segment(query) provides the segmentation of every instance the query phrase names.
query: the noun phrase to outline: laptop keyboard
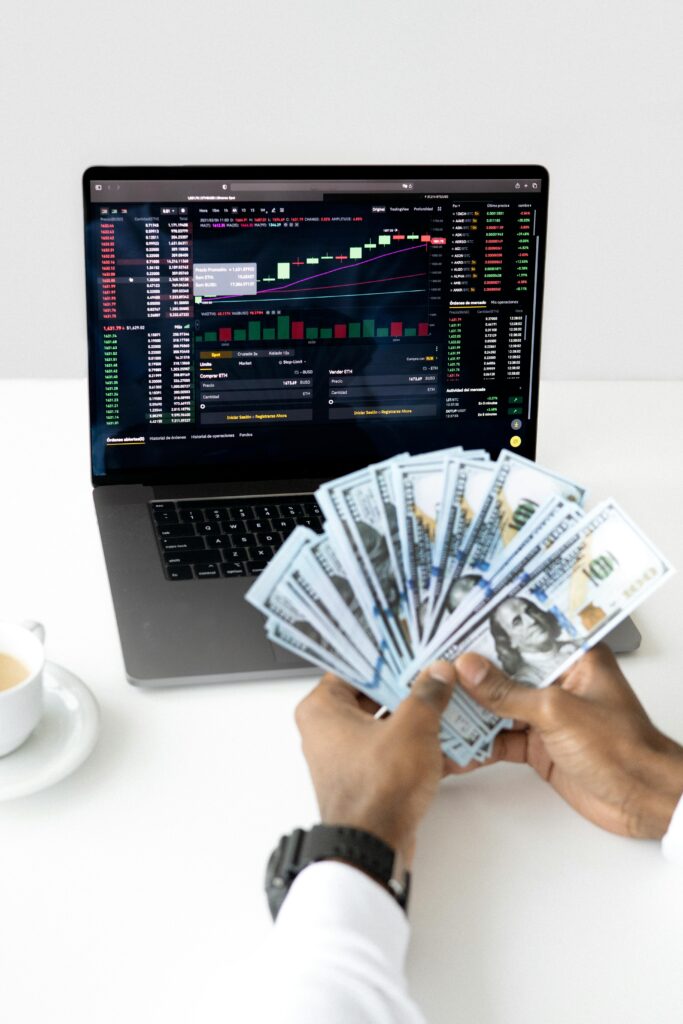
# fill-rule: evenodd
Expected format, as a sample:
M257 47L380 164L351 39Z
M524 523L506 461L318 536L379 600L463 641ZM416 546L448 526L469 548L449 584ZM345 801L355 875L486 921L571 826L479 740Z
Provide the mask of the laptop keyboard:
M299 495L288 498L279 497L272 503L265 503L263 498L252 504L234 499L212 499L151 502L150 509L165 573L168 580L210 579L257 575L265 568L271 557L296 525L305 525L317 532L322 532L323 520L319 508L312 495Z

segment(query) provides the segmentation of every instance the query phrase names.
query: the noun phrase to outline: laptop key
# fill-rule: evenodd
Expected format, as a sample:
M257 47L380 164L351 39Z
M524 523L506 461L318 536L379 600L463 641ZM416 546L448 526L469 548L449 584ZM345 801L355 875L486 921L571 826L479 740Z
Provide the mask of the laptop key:
M253 515L259 519L270 519L279 514L277 505L273 504L274 505L255 505L253 508Z
M258 575L266 568L268 563L266 561L258 560L253 560L246 563L246 568L249 574L254 575Z
M250 548L246 546L232 546L225 549L225 557L226 561L235 560L239 560L244 561L251 558Z
M155 520L158 524L175 524L179 522L178 516L175 510L172 506L170 509L156 509L153 513Z
M174 566L167 569L167 576L169 580L185 580L194 578L191 566Z
M220 523L216 522L204 522L196 524L197 532L201 535L209 535L214 534L218 535L222 532Z
M287 532L291 532L297 524L295 517L274 517L271 521L273 530L278 531L282 533Z
M234 533L229 536L234 547L246 547L254 543L252 533Z
M305 502L305 501L301 503L301 508L304 514L314 516L321 516L321 511L319 507L316 502Z
M270 559L275 552L273 547L269 546L256 546L251 548L252 560L257 560Z
M180 522L185 523L196 523L204 521L204 515L202 509L191 508L190 509L180 510L179 515Z
M162 546L165 552L176 551L205 550L204 538L196 536L197 537L175 538L162 539Z
M293 529L296 525L296 520L294 516L286 515L288 516L273 516L270 521L273 529Z
M271 532L265 533L256 533L253 537L253 543L260 546L267 545L273 546L275 545L279 546L282 542L282 539L279 533Z
M196 536L194 524L157 524L157 532L161 538L170 538L191 537Z
M214 563L220 560L219 553L214 550L205 550L194 550L179 552L169 552L165 553L165 559L168 566L196 564L203 563L203 564Z
M246 576L246 569L241 561L226 561L220 565L220 571L224 577L242 576Z
M224 535L210 535L206 537L206 544L209 549L219 549L223 548L228 549L232 549L231 538Z
M279 507L280 515L287 517L297 517L301 512L298 504L280 504Z
M230 517L229 511L227 508L215 507L210 507L205 509L205 514L208 521L229 521Z
M271 530L271 524L270 520L266 519L248 518L243 521L244 530L249 530L252 532L263 532Z
M195 574L198 579L210 578L219 578L219 570L217 564L208 564L204 565L200 565L195 568Z
M296 519L299 525L304 525L317 532L322 532L323 528L323 522L321 518L316 516L300 516Z

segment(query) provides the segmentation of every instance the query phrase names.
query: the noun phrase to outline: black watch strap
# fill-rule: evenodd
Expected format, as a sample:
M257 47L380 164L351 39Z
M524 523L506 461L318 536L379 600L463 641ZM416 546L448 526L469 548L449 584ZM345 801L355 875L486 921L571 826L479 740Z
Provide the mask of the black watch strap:
M402 865L400 856L382 840L366 831L345 826L318 824L308 831L297 829L288 836L283 836L269 859L266 874L265 886L271 913L275 919L293 881L304 868L313 863L329 859L338 859L359 868L387 888L404 910L407 906L410 880L410 874Z

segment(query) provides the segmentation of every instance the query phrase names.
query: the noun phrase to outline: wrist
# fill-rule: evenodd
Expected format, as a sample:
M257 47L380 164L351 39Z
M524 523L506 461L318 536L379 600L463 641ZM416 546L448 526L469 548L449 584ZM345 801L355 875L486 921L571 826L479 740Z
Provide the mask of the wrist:
M402 908L406 910L411 876L401 857L381 839L365 830L339 823L322 823L307 831L298 828L288 836L283 836L269 858L266 873L265 886L272 917L276 918L293 882L299 874L312 864L326 860L339 861L359 870L390 892Z
M339 825L356 829L367 832L381 840L399 856L407 868L411 867L415 849L415 835L398 825L386 815L377 813L352 812L342 813L337 812L333 814L322 814L322 823L330 825Z
M337 862L361 872L387 892L399 903L403 910L407 912L407 903L410 886L410 865L406 863L401 852L394 852L394 860L391 878L381 878L367 866L355 860L350 860L343 856L332 856L325 859Z
M639 783L635 788L630 804L629 817L631 824L631 835L637 838L661 839L667 830L676 807L683 794L683 747L659 733L657 743L651 748L638 766Z

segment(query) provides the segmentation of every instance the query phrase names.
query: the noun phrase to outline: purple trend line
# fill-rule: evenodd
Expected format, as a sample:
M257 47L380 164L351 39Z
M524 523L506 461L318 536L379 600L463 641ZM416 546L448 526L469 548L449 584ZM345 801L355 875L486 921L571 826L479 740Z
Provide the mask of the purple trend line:
M255 297L267 293L284 290L295 285L297 286L307 281L331 274L348 268L350 264L337 267L330 270L313 275L309 277L295 280L284 285L258 291ZM402 252L412 251L418 248L426 247L426 243L420 243L420 244L385 253L379 255L368 259L352 263L355 266L366 264L391 255L396 255ZM233 293L227 295L213 296L206 296L210 299L219 299L233 297L238 297L249 298L245 295L240 296Z

